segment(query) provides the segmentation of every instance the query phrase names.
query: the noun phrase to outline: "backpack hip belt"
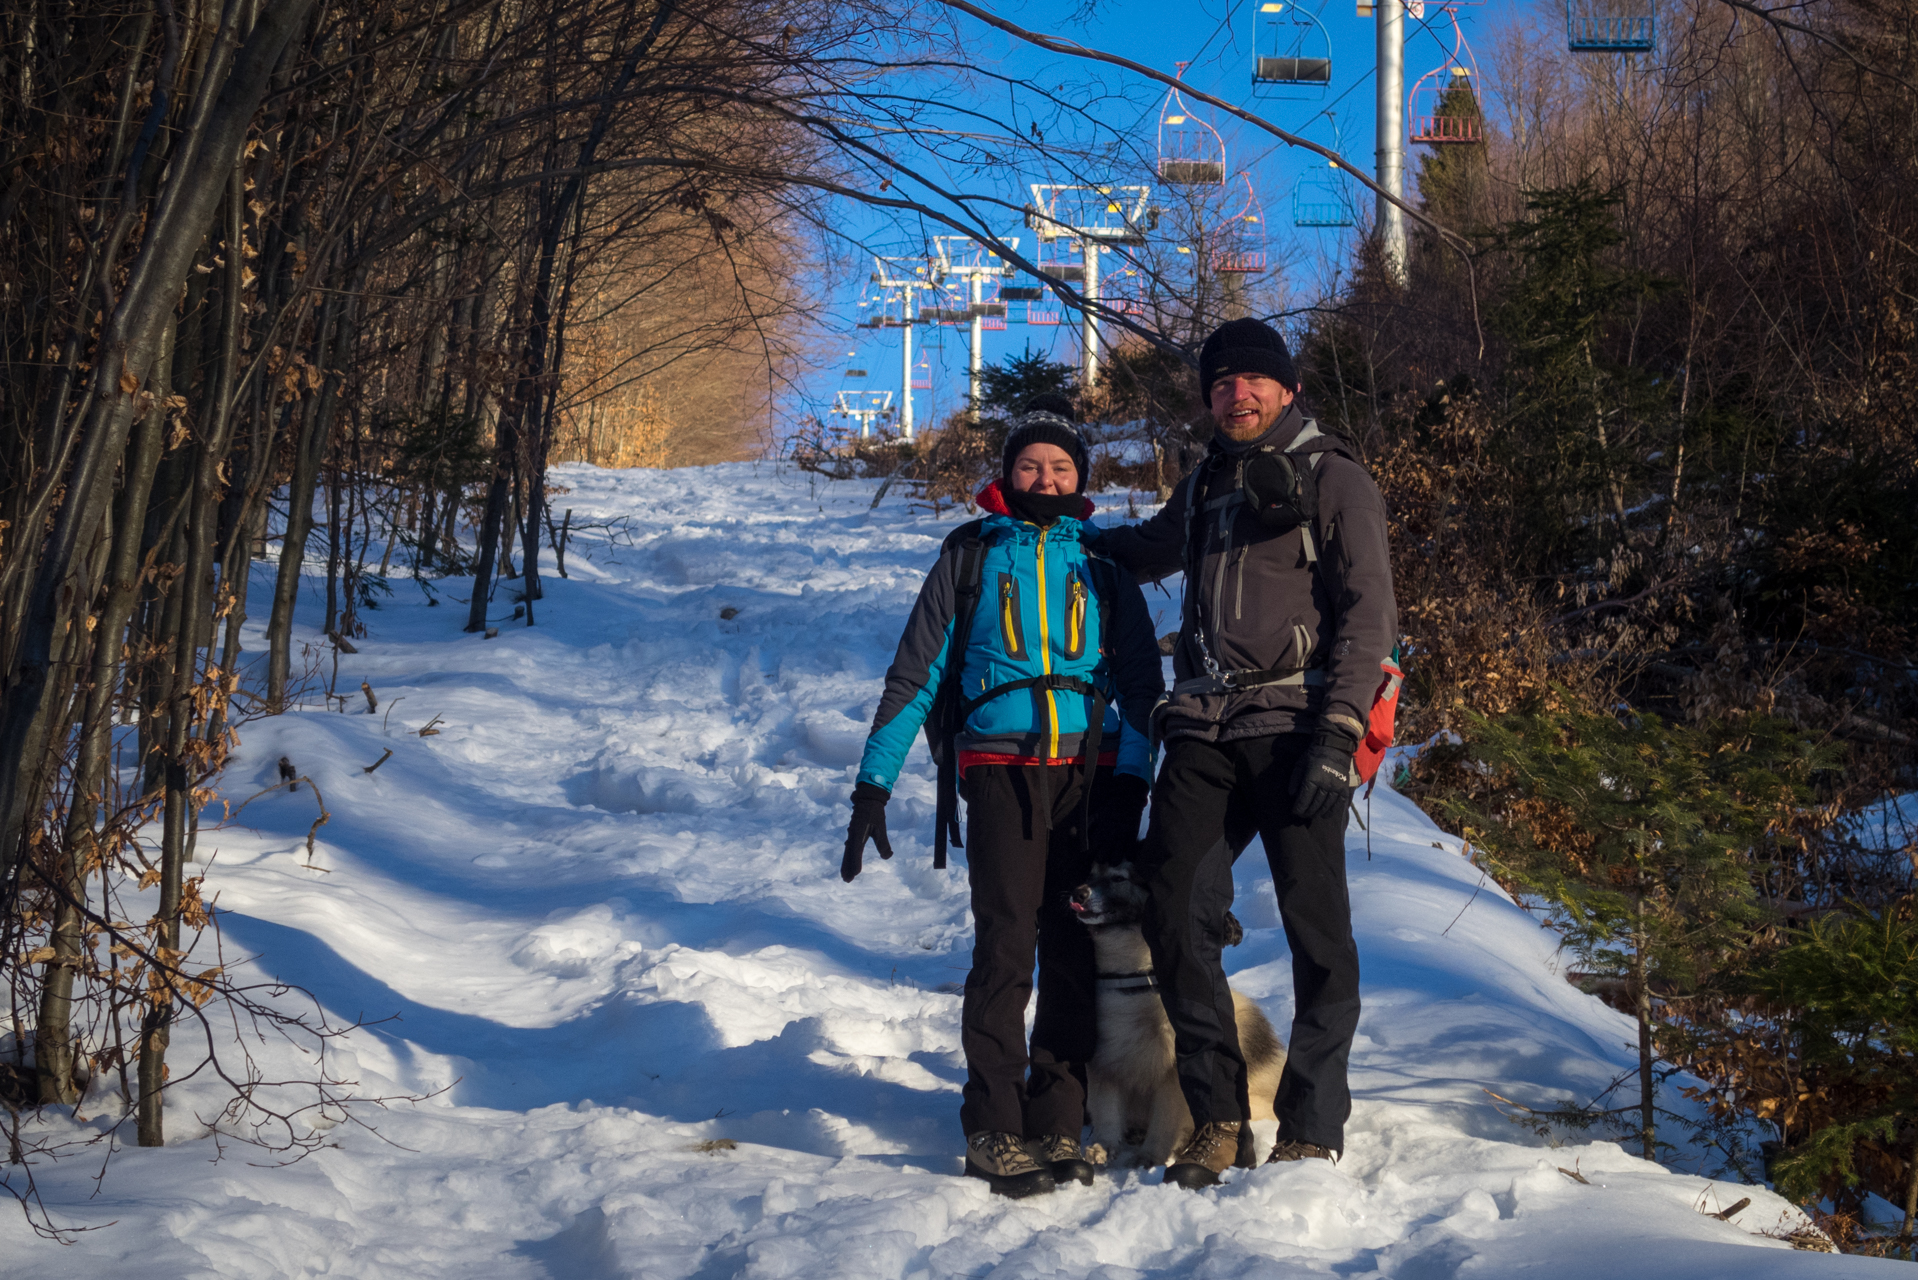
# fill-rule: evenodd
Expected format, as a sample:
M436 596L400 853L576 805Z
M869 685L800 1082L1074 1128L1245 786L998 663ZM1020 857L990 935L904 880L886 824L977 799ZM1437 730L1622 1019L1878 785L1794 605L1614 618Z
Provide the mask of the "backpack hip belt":
M1176 682L1171 691L1172 697L1227 694L1265 687L1284 686L1325 686L1328 682L1328 677L1322 665L1303 668L1296 667L1221 671Z

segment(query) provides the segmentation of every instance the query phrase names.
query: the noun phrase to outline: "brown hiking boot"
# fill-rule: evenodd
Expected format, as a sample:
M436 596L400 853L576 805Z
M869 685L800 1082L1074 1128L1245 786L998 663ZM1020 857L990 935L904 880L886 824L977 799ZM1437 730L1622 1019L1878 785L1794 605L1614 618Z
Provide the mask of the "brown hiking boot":
M1223 1172L1236 1163L1241 1125L1237 1122L1209 1122L1199 1127L1166 1169L1165 1182L1189 1189L1196 1189L1217 1185Z
M968 1136L965 1175L987 1180L993 1192L1013 1198L1020 1198L1054 1191L1056 1183L1053 1173L1035 1160L1018 1135L1003 1132L984 1131Z
M1028 1146L1038 1161L1049 1168L1058 1186L1072 1180L1091 1187L1094 1181L1094 1166L1088 1159L1078 1139L1063 1135L1049 1135L1029 1141Z
M1321 1159L1336 1162L1337 1154L1327 1147L1304 1142L1288 1140L1281 1138L1275 1144L1265 1163L1269 1164L1301 1161L1307 1159Z

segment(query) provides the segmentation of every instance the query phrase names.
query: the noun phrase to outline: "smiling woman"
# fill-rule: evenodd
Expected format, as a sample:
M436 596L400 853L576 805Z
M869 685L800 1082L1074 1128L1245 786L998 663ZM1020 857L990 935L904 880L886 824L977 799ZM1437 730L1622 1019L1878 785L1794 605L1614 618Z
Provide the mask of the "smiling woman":
M1013 1197L1043 1194L1064 1181L1093 1182L1080 1142L1087 1063L1095 1046L1092 948L1065 906L1068 890L1082 882L1094 858L1122 860L1134 845L1151 771L1146 720L1163 687L1151 625L1139 588L1085 549L1087 448L1057 397L1041 397L1013 422L1003 449L1000 477L976 496L987 515L949 534L906 623L859 771L841 873L849 883L861 872L867 840L892 857L884 814L908 747L924 723L942 765L936 867L957 805L943 790L956 779L968 806L965 842L976 938L962 1013L962 1042L968 1071L959 1120L967 1138L966 1173ZM1037 951L1038 1001L1029 1050L1025 1029Z

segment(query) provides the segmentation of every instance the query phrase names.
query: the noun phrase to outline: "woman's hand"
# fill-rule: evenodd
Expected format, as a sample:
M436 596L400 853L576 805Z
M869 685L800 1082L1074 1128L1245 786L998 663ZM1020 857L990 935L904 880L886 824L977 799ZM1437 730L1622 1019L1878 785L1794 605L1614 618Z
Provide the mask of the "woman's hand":
M841 875L845 882L852 882L862 869L864 848L869 838L877 847L883 860L893 856L886 828L885 809L891 793L873 784L861 782L856 784L852 796L852 813L842 860Z

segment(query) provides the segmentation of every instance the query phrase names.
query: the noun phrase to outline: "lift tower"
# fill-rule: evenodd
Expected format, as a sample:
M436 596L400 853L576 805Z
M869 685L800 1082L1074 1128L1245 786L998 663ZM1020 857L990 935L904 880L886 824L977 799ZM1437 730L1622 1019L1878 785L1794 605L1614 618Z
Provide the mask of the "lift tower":
M1375 0L1377 76L1376 129L1377 182L1383 193L1377 199L1376 225L1386 272L1395 284L1403 285L1407 278L1408 251L1403 211L1385 196L1402 197L1406 144L1404 116L1404 24L1409 6L1415 18L1423 18L1423 0ZM1370 0L1360 0L1362 15Z
M885 291L888 304L896 298L899 304L897 325L902 331L900 426L903 439L910 441L914 438L913 388L913 327L916 321L918 295L939 291L941 284L932 275L926 258L884 257L874 255L875 269L870 281Z
M1144 246L1148 227L1147 206L1151 188L1145 185L1113 186L1035 184L1031 184L1032 202L1027 206L1026 225L1037 233L1042 246L1049 241L1068 241L1080 251L1081 264L1050 267L1047 272L1066 283L1077 283L1088 305L1099 301L1100 254L1115 246ZM1099 319L1095 305L1082 309L1082 345L1081 386L1091 388L1099 369Z
M883 420L891 416L891 392L887 390L839 390L832 413L857 421L859 439L863 441L870 438L874 420Z
M981 393L983 331L988 318L1004 319L1007 307L1003 299L986 297L988 283L997 284L1016 275L1018 270L1004 262L997 253L986 249L968 236L936 236L933 241L938 274L963 286L966 305L963 312L970 334L968 389L970 410L976 415ZM1019 242L1017 237L1006 240L1007 248L1016 252Z

